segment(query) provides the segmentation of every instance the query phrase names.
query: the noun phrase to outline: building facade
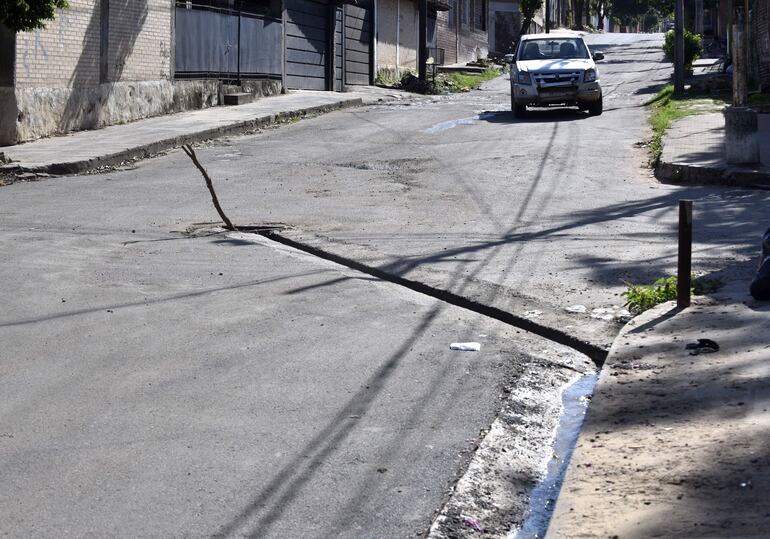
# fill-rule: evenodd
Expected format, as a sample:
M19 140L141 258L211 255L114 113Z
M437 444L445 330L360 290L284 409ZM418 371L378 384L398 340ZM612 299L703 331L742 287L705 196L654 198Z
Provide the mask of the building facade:
M436 44L438 49L443 49L444 63L448 65L474 61L488 56L489 52L488 32L489 14L488 0L450 0L446 11L437 12L436 29Z
M0 27L0 146L73 131L96 128L174 112L219 105L227 92L249 92L256 96L274 94L293 89L343 90L351 86L373 83L374 11L371 0L359 0L352 5L329 0L70 0L70 9L60 10L44 30L14 34Z
M419 19L417 2L413 0L376 0L377 10L376 14L377 24L377 73L387 78L397 78L406 71L417 72L419 33Z
M173 5L166 0L142 0L102 3L98 0L70 0L71 8L57 13L57 18L44 30L14 34L4 28L0 36L0 46L7 58L0 64L0 143L9 144L54 134L118 123L169 112L173 109L172 64L172 43Z

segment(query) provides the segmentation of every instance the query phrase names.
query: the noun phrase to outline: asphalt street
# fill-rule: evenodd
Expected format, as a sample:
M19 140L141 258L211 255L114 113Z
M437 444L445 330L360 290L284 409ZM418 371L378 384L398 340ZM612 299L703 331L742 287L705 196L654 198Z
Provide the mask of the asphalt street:
M650 137L644 105L671 73L660 49L661 35L608 34L588 37L592 47L606 52L606 60L599 63L605 98L605 114L595 118L571 109L533 110L524 121L512 120L507 77L498 77L479 92L337 112L251 136L219 141L197 152L218 184L219 197L234 222L242 224L283 223L290 227L286 237L391 273L565 330L606 350L620 327L616 321L602 320L623 305L624 281L650 282L675 270L677 202L683 198L695 200L695 270L729 280L737 271L747 278L751 270L746 262L755 255L755 228L766 193L714 188L684 188L659 184L644 166L648 152L637 145ZM183 153L177 152L139 165L136 170L110 175L146 191L141 207L155 216L154 232L162 232L172 224L216 219L207 197L200 194L200 180ZM575 304L587 307L584 314L564 311Z
M505 324L252 235L217 231L210 223L217 218L202 180L183 152L176 151L120 171L10 185L1 189L0 250L3 254L0 372L0 519L8 536L122 536L405 537L426 532L497 415L507 404L508 490L516 497L499 516L499 526L521 523L527 492L544 473L563 388L592 367L585 356ZM607 348L621 325L591 316L593 309L620 307L624 279L649 282L675 265L675 204L680 197L696 199L695 269L726 277L750 274L758 221L770 197L758 191L659 185L644 167L645 103L668 73L659 48L661 36L603 35L590 38L607 55L601 71L606 111L599 118L568 110L534 111L523 121L514 121L509 110L508 79L500 77L478 92L342 111L200 146L197 154L212 175L223 207L238 226L280 223L287 238L556 327ZM482 352L449 351L454 341L479 341ZM574 304L585 305L587 313L566 312Z

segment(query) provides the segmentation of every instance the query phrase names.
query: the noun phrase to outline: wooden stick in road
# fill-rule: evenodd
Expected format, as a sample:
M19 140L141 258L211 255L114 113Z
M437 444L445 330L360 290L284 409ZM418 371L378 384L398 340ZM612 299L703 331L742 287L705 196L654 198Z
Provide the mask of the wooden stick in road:
M183 151L187 154L204 177L207 186L212 198L213 203L222 220L225 224L225 229L233 231L237 231L237 229L225 214L220 205L210 177L198 160L196 155L191 145L187 144L182 146Z

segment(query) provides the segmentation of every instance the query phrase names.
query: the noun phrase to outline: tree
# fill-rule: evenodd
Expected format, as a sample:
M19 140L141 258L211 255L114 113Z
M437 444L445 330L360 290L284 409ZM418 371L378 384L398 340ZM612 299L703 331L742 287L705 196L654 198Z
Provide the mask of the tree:
M670 17L674 10L675 0L610 0L611 10L612 16L624 26L632 26L639 22L644 21L645 16L652 11L660 18L666 18Z
M0 22L13 32L27 31L44 28L46 23L55 18L55 10L69 7L67 0L0 0Z
M575 20L573 28L581 31L584 27L583 21L584 17L584 9L585 5L584 0L574 0L575 10L574 9L575 16Z
M691 32L685 28L684 31L684 69L691 74L693 62L699 58L702 50L702 40L700 35ZM673 29L665 33L665 39L663 47L664 54L670 62L675 62L675 33Z
M610 15L611 11L611 7L612 3L611 0L591 0L590 5L590 9L597 15L598 19L598 28L601 29L604 27L604 21L606 17Z
M522 21L520 33L520 36L526 34L535 15L543 6L543 0L520 0L519 6L522 16Z

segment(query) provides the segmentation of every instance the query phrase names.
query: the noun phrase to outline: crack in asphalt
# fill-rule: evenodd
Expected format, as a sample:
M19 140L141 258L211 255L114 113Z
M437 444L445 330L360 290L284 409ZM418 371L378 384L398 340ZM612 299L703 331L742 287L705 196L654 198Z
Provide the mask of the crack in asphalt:
M609 351L592 343L578 338L564 331L468 298L449 291L431 286L424 283L399 276L334 253L296 241L273 231L259 231L258 234L268 239L325 260L331 261L349 268L404 287L447 303L499 321L511 326L524 330L559 344L573 349L587 356L600 368L604 363Z

